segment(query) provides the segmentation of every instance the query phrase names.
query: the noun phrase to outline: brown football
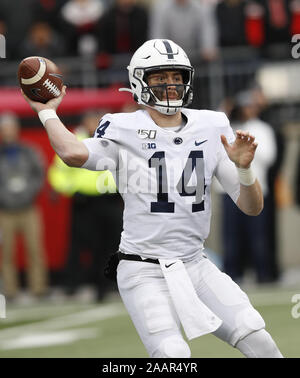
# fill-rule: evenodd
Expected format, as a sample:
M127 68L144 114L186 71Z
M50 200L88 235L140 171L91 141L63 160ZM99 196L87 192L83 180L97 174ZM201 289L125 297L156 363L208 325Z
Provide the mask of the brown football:
M32 100L44 103L51 99L60 96L63 85L63 76L55 63L48 59L41 57L34 56L23 59L19 65L18 72L18 78L20 86L25 94Z

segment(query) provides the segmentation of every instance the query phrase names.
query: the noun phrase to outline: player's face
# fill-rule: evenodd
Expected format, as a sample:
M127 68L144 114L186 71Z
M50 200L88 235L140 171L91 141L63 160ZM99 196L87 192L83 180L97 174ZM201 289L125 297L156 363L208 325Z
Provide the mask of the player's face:
M163 70L159 71L149 74L147 80L149 86L154 87L152 90L156 97L161 101L170 100L170 101L175 100L179 100L182 98L184 90L182 73L180 71L172 70Z

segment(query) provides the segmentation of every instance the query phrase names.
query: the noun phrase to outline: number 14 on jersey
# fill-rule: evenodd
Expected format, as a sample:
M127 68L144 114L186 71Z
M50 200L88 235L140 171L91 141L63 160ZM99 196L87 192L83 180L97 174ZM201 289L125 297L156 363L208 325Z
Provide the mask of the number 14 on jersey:
M192 212L204 211L204 203L203 196L205 192L204 164L203 151L197 150L195 151L191 151L188 157L187 162L183 170L180 178L176 186L176 189L181 197L191 196L196 197L192 204ZM176 211L174 202L169 202L167 169L166 164L167 164L164 151L156 151L148 161L149 168L154 168L156 172L157 182L157 202L151 202L151 212L166 213L173 213ZM196 174L196 185L187 185L194 170Z

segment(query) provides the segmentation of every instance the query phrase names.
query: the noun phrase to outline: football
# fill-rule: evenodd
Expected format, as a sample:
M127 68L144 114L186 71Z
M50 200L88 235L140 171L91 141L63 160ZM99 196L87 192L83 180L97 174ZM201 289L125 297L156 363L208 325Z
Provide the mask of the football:
M50 60L43 57L32 56L34 57L27 57L20 62L18 69L18 76L19 84L23 91L31 100L45 103L51 99L60 96L63 85L63 77L57 65Z

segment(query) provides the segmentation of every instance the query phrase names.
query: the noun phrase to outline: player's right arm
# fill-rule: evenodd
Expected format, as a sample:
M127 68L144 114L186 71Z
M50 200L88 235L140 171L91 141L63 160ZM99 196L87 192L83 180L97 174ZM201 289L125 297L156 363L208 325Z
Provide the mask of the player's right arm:
M59 119L55 118L51 118L45 121L44 126L47 132L50 143L57 154L68 166L75 167L82 167L89 157L89 150L83 142L78 140L74 134L67 129ZM38 113L43 110L52 110L56 111L66 93L66 88L64 85L61 95L58 97L50 100L45 104L31 100L22 92L25 99L34 111Z

